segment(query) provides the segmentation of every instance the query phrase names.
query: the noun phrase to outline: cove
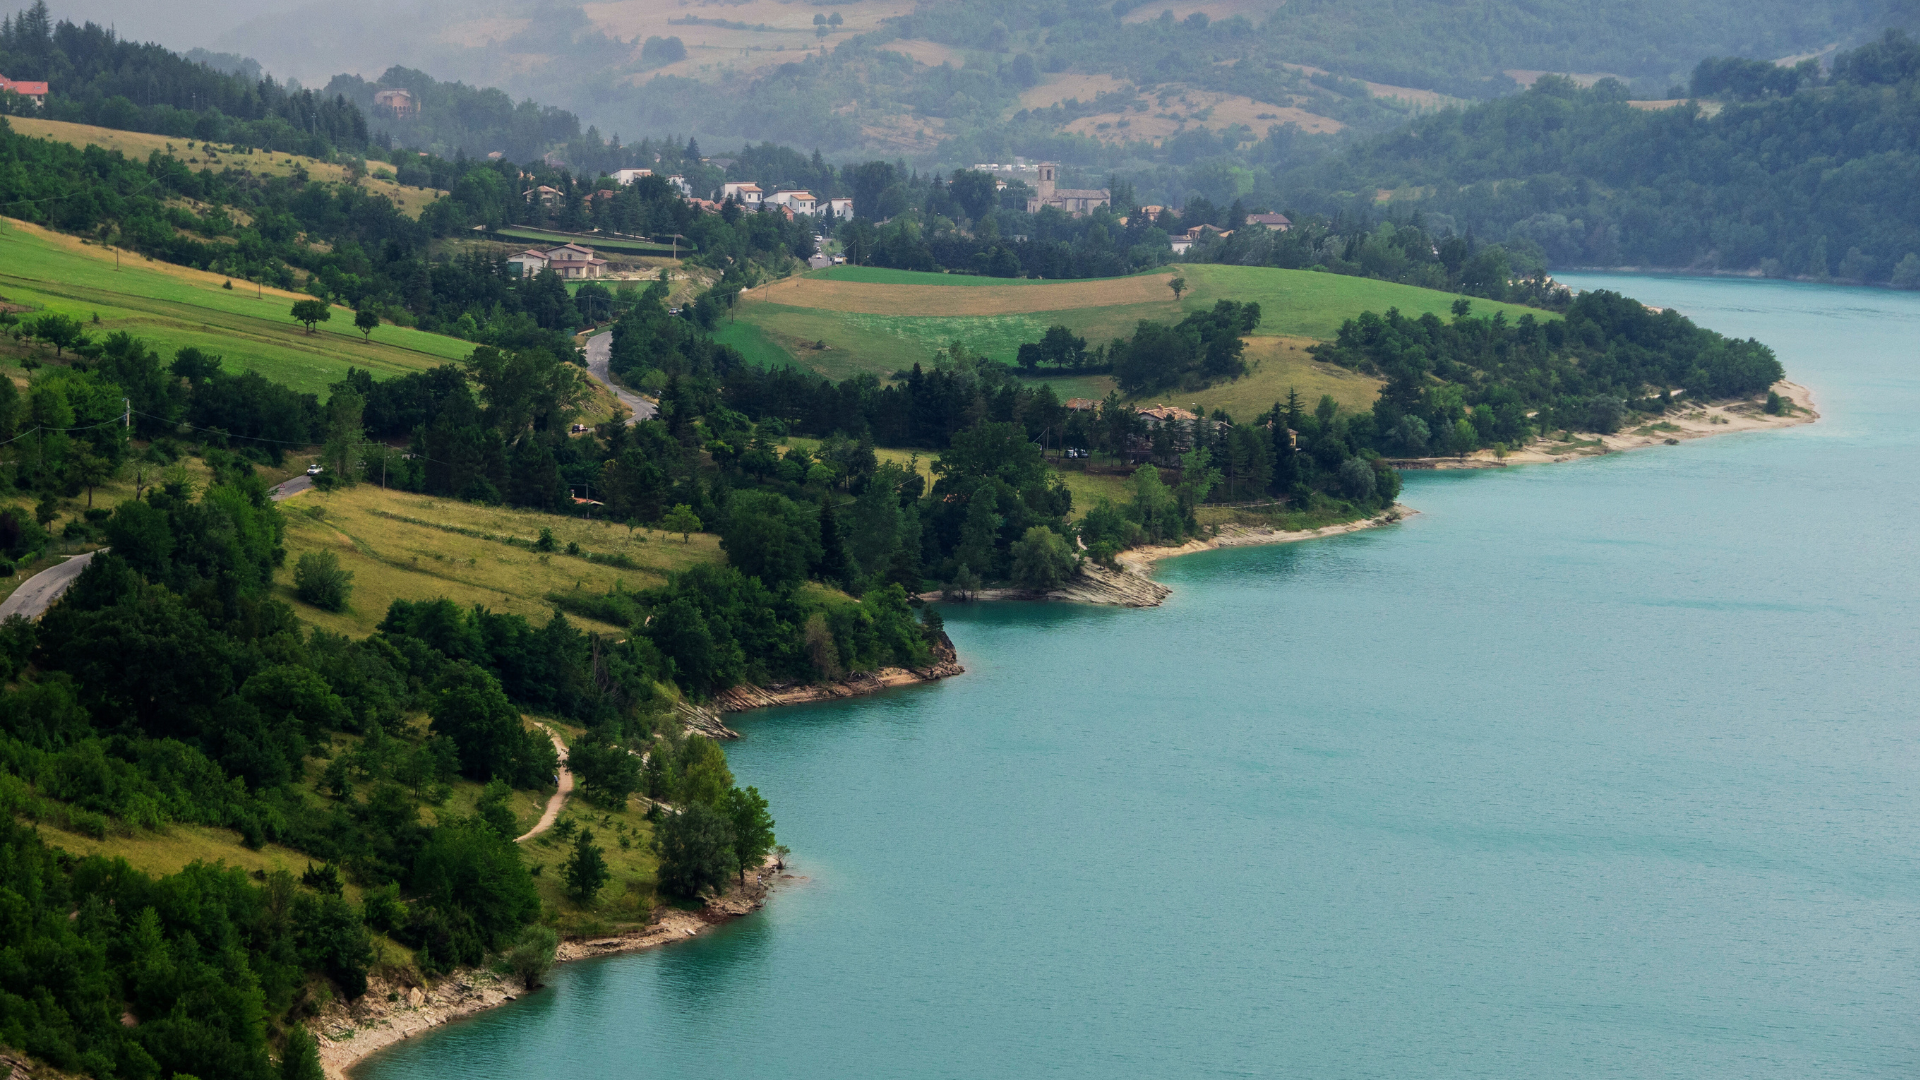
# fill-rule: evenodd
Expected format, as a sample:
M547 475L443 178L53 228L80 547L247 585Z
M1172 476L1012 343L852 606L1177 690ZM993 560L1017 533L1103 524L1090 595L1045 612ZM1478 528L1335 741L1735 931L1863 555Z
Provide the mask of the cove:
M1755 280L1576 276L1774 347L1823 412L1820 424L1549 466L1408 476L1404 501L1422 512L1400 526L1307 544L1210 552L1160 564L1171 601L1144 612L1030 604L946 608L967 675L866 699L741 716L732 769L769 796L800 875L759 914L678 947L562 967L549 990L369 1059L361 1080L804 1077L1880 1077L1912 1074L1920 1062L1915 686L1920 683L1920 477L1920 295Z

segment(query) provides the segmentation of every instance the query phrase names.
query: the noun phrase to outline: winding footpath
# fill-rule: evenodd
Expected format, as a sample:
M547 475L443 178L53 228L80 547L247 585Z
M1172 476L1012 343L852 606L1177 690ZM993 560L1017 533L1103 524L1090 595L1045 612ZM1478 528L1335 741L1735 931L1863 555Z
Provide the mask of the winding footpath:
M588 339L585 349L588 371L593 378L607 387L621 403L627 406L632 412L626 423L631 426L641 420L654 418L658 405L613 383L610 370L611 332L594 335Z
M573 776L567 766L568 748L557 734L546 724L535 724L548 734L559 759L557 790L549 799L542 816L534 827L516 839L516 843L524 842L541 834L553 826L574 786Z

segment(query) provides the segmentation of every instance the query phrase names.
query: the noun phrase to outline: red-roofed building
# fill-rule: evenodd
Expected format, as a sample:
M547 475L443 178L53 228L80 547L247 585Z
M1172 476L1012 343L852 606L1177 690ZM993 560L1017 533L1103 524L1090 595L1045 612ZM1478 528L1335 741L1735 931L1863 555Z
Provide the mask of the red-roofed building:
M11 80L0 74L0 92L8 92L32 99L37 106L44 106L45 98L48 93L48 83L44 81L31 82Z

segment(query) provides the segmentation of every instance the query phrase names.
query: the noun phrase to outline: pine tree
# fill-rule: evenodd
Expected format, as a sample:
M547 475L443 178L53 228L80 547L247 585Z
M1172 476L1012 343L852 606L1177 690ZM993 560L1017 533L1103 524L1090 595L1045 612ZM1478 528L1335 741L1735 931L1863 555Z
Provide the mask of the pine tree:
M581 907L589 907L610 876L601 848L593 843L593 835L590 829L582 829L575 841L574 849L564 865L564 878L569 896Z

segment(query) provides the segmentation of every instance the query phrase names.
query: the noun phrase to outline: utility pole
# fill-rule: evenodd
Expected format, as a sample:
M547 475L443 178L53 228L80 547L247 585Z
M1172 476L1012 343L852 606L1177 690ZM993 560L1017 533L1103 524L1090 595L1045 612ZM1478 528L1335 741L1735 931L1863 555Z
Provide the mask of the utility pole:
M130 398L123 397L123 428L130 429Z

